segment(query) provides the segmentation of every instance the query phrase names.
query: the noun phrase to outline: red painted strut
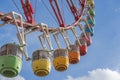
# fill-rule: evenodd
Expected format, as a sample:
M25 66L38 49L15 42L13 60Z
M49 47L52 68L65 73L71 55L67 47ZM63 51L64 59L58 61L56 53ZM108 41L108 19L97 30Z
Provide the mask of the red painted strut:
M71 11L74 16L76 21L79 19L79 14L77 9L74 4L72 0L66 0L69 6Z
M60 26L61 27L65 27L65 24L61 14L60 9L58 2L58 0L49 0L51 6L57 19Z
M80 13L74 4L73 0L66 0L68 5L69 6L72 13L76 21L80 18L78 17L82 17L81 16L82 13L81 13L84 8L85 0L78 0L79 2L79 4L81 8L81 12Z
M22 5L23 11L24 9L24 14L26 18L28 23L35 24L35 22L32 15L34 14L34 10L32 6L32 4L29 0L25 0L24 2L24 0L20 0Z
M78 9L73 1L74 0L66 0L67 3L70 9L72 14L73 14L75 21L78 21L81 16L82 16L85 5L85 0L78 0L78 4L80 5L80 10L78 10ZM61 27L65 27L66 26L62 16L58 2L58 0L49 0L51 6L53 10L58 22L60 26Z

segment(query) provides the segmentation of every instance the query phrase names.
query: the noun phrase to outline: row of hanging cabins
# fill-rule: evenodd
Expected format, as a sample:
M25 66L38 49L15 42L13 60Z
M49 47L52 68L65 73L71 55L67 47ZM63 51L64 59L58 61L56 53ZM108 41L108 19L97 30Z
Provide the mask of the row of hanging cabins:
M85 31L87 38L87 40L84 34L82 33L80 38L79 40L81 44L81 45L82 46L78 45L78 41L76 40L74 45L70 45L70 47L69 45L70 49L63 49L61 48L57 49L54 51L52 57L53 55L53 65L56 70L61 72L62 71L68 70L67 69L70 63L71 64L77 64L80 60L80 56L84 56L87 52L87 47L90 46L91 42L92 44L93 29L95 22L94 18L95 14L94 7L94 1L92 0L88 0L88 5L89 3L87 10L88 8L87 12L88 11L87 13L89 14L87 17L87 23L89 24L89 28L87 24L85 27ZM43 49L44 50L38 50L33 53L32 58L32 68L34 72L35 75L40 76L45 76L49 74L51 69L51 60L50 62L51 58L50 55L48 51Z
M75 64L79 62L80 60L80 56L84 56L87 52L87 47L90 46L91 42L92 44L93 29L95 22L94 18L95 14L94 5L94 1L92 0L88 0L88 9L87 7L88 11L87 9L88 12L86 12L90 15L87 16L87 21L88 25L86 25L85 30L85 34L86 32L87 40L84 34L82 33L80 38L79 40L82 45L80 45L82 46L78 45L78 41L76 40L74 45L70 45L70 47L69 45L70 49L63 49L61 48L57 49L54 51L52 57L53 55L53 65L56 70L61 72L62 71L68 70L67 69L70 63L71 64ZM50 62L51 58L49 52L46 50L38 50L34 52L32 56L32 68L34 72L35 75L40 76L45 76L49 74L51 69L51 60ZM89 24L89 28L88 26Z
M82 33L80 38L79 40L82 45L78 45L78 41L76 41L74 45L70 45L70 49L65 49L59 48L61 49L57 49L53 52L53 56L52 54L54 68L58 71L64 71L68 69L69 63L71 64L75 64L79 62L80 60L80 56L84 56L87 52L87 48L92 42L93 30L94 22L95 24L94 19L95 14L94 7L94 1L92 0L88 0L89 7L87 9L89 10L87 10L90 15L87 16L87 23L88 23L90 27L89 28L86 24L85 30L86 36L87 34L87 40L84 34ZM0 49L0 74L1 74L6 77L13 77L17 76L20 72L22 67L22 53L23 53L19 45L15 44L9 44L11 43L3 45ZM35 75L40 76L45 76L49 74L51 69L51 55L48 51L43 49L44 50L36 50L32 55L32 68Z

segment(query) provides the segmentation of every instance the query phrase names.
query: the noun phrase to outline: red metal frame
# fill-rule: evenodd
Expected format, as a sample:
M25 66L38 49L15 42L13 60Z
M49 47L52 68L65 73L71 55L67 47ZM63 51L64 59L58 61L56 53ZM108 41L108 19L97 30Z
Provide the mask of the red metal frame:
M79 14L77 9L74 4L72 0L66 0L68 4L68 6L69 6L71 11L74 16L76 21L79 19Z
M66 0L67 3L73 15L76 22L79 20L80 20L81 17L83 13L85 5L85 0L78 0L81 8L81 11L80 12L78 11L76 6L74 5L73 0ZM60 26L61 27L65 27L66 26L62 16L60 10L58 2L58 0L49 0L51 6L57 19ZM75 23L74 21L73 25Z
M79 19L75 19L77 20L70 25L65 25L65 23L62 17L62 15L58 4L58 0L49 0L53 10L57 19L59 23L60 27L66 27L66 29L70 28L72 26L76 25L81 19L82 13L83 15L85 4L85 0L79 0L79 3L82 8L80 13L79 14L79 18L78 15L77 11L75 10L74 9L74 13L72 13L76 15L77 13L77 16L75 16ZM30 28L34 26L35 24L35 22L32 16L34 12L33 7L32 9L32 5L29 0L26 0L26 2L24 3L25 0L22 0L21 1L22 7L24 11L24 13L26 17L27 21L23 22L24 28ZM10 20L13 20L11 16L6 16L5 18L1 19L2 21L7 22ZM53 30L54 31L57 29L55 28L49 28L49 31ZM0 12L0 16L6 15L4 13ZM20 22L18 19L17 21L18 24L21 28L20 24ZM12 22L9 23L15 25L14 21ZM74 4L71 4L75 6L73 7L77 9Z
M24 14L26 18L28 23L35 24L35 22L32 15L34 14L34 10L32 6L32 4L29 0L23 1L25 0L20 0L22 5L23 11L24 9Z
M73 2L73 0L66 0L68 4L68 6L69 6L72 13L76 21L80 18L78 17L82 17L81 16L82 13L81 13L84 8L85 4L84 6L85 3L85 0L78 0L80 5L81 8L82 6L82 9L80 13L79 12Z
M50 4L55 14L57 19L60 26L61 27L65 27L65 24L61 14L60 9L58 4L58 0L49 0L50 2ZM55 5L54 6L54 4L55 4ZM56 11L56 9L57 9L57 10Z

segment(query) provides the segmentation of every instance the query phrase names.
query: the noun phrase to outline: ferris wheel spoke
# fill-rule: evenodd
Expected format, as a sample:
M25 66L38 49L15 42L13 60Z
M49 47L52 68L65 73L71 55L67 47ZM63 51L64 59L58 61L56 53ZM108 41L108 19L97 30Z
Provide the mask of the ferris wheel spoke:
M49 0L50 2L50 4L52 8L57 19L60 26L61 27L65 27L65 24L63 18L61 14L60 8L57 0Z
M52 17L57 24L59 24L56 19L52 13L43 0L41 0L41 1L45 7Z
M79 17L77 8L75 6L73 1L71 0L66 0L68 4L73 15L76 21L77 21Z
M64 7L63 2L64 4L63 0L61 0L61 10L63 11L61 11L63 15L63 19L65 23L66 21L65 16Z
M24 19L25 20L26 20L24 15L23 15L21 11L14 0L12 0L13 3L17 9Z
M36 0L35 3L34 11L35 9L34 14L34 19L36 22L36 18L37 6L38 0Z

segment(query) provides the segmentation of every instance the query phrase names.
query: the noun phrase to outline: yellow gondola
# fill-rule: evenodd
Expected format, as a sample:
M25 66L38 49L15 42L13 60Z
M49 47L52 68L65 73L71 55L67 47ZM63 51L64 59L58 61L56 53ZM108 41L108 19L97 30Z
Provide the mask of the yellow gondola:
M47 50L38 50L34 52L32 56L32 68L35 75L40 76L45 76L49 74L51 69L51 63L49 53Z
M53 62L54 66L57 71L63 71L67 70L67 69L69 65L68 51L65 49L63 49L59 48L61 49L56 49L53 54L54 58Z
M92 7L94 7L94 0L87 0L87 4Z

